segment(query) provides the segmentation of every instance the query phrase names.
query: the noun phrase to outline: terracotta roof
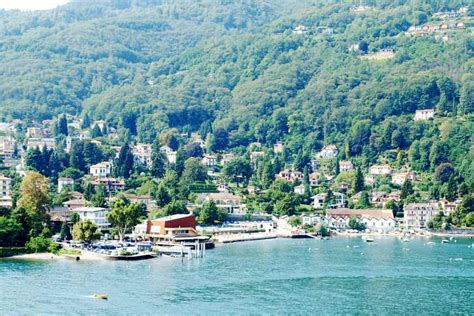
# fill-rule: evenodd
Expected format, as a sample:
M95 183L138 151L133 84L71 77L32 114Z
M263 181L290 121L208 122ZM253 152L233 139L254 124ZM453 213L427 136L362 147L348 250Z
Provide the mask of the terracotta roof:
M386 218L393 219L393 215L392 210L386 209L357 209L339 208L334 209L327 209L326 212L327 216L349 216L373 218Z

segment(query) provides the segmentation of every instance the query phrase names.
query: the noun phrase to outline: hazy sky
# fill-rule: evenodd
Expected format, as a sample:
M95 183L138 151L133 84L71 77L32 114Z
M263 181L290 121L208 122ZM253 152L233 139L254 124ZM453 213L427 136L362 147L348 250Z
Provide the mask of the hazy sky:
M70 0L0 0L0 9L9 9L32 10L39 10L52 9L60 5L67 3Z

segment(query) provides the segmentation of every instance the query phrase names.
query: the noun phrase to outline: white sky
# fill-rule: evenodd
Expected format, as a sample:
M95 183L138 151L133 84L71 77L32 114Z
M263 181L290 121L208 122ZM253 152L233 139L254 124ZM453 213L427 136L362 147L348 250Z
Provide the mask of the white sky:
M0 0L0 9L8 9L31 10L43 10L52 9L60 5L67 3L70 0Z

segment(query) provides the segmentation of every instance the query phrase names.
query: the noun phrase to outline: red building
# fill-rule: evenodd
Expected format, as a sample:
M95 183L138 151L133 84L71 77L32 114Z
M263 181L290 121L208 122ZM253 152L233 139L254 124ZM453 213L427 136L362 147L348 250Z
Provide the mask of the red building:
M152 220L145 221L145 227L146 234L150 235L173 236L179 234L197 235L196 228L196 220L194 214L176 214Z

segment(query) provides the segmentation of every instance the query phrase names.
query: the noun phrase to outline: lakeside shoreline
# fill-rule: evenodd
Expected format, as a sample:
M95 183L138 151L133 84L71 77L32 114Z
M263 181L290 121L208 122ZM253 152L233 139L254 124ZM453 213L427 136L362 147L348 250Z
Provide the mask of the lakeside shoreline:
M108 259L104 256L93 252L81 250L81 255L69 255L65 254L61 255L57 255L52 253L31 253L21 254L5 257L0 257L0 260L27 260L50 261L66 260L81 261L104 261ZM405 235L399 232L385 233L372 232L368 233L357 233L339 232L330 236L330 238L345 237L362 237L366 236L377 237L390 237L399 239ZM279 235L274 235L258 236L258 238L252 238L255 236L245 236L248 238L230 238L226 240L216 242L222 245L226 244L276 239L281 239L285 240L293 238ZM412 238L450 237L465 238L474 238L474 234L458 234L446 232L426 232L426 235L413 235Z

